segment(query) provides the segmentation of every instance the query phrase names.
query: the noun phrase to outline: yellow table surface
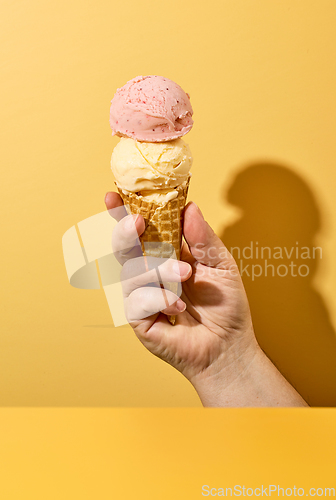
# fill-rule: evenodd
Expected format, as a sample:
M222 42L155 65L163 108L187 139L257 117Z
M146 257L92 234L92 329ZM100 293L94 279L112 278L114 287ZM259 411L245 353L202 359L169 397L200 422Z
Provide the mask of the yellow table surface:
M81 499L135 499L186 500L202 499L203 484L213 488L254 488L274 486L286 489L303 488L305 498L311 488L336 488L335 474L336 456L335 411L327 409L230 409L226 410L202 409L1 409L0 414L1 441L0 454L1 479L0 496L4 499L64 500ZM278 498L274 492L271 497Z

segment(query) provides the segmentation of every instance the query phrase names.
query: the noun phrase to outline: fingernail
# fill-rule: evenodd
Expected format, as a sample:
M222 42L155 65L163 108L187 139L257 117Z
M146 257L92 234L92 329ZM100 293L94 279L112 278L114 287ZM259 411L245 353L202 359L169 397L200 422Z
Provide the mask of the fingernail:
M189 272L190 267L187 263L180 261L173 263L173 269L176 274L180 277L187 275Z
M107 192L104 199L105 203L107 202L107 198L109 194L109 192Z
M178 310L178 311L183 312L186 308L186 304L180 299L176 302L176 306Z
M128 216L126 221L125 222L125 228L128 229L134 229L135 227L136 222L139 217L139 214L135 215L132 215Z

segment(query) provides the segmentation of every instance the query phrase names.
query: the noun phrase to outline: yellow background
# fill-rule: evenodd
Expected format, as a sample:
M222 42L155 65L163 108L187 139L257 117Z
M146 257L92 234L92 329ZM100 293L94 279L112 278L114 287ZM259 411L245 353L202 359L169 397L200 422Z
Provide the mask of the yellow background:
M2 215L1 262L0 405L9 406L200 406L192 387L178 373L145 351L128 327L114 328L103 292L73 289L67 282L61 246L62 234L76 223L104 209L103 196L113 185L108 161L117 140L111 137L108 121L109 103L117 87L138 74L161 74L176 81L191 94L196 124L187 138L195 157L190 197L200 205L208 221L229 245L245 245L252 237L264 242L291 244L297 235L309 245L315 242L323 247L323 261L312 265L311 281L245 280L259 341L271 357L311 403L335 406L336 251L335 203L336 115L335 21L335 1L243 0L209 2L134 0L126 2L2 0L0 12L2 177L0 198ZM1 444L0 451L1 468L0 497L6 499L173 499L201 499L201 485L221 486L275 484L286 487L335 487L335 410L314 410L92 409L4 409L0 411Z
M296 241L323 246L323 261L312 263L312 272L306 280L262 278L246 282L257 334L263 348L312 405L335 406L336 366L336 245L335 208L336 110L335 89L336 3L332 1L214 1L209 3L189 1L155 2L151 0L124 2L8 0L1 2L1 89L2 177L1 188L2 226L1 275L0 404L6 406L200 406L194 390L180 374L145 351L128 326L114 328L103 291L70 288L66 275L61 246L62 234L76 223L104 209L104 192L114 188L109 163L117 138L112 138L108 121L110 101L117 87L138 74L162 74L179 83L191 96L196 124L187 138L195 157L190 197L200 205L208 221L230 246L247 244L251 238L287 245Z

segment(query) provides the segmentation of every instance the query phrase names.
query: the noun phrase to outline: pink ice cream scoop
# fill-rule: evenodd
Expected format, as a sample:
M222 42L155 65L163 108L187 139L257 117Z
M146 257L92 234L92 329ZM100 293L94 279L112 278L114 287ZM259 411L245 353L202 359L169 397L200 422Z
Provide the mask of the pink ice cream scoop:
M149 75L151 76L139 76L126 83L122 88L118 89L111 102L110 113L110 123L113 135L129 137L139 141L152 142L163 142L180 138L190 131L193 125L192 111L189 95L185 93L181 87L169 79L159 76Z

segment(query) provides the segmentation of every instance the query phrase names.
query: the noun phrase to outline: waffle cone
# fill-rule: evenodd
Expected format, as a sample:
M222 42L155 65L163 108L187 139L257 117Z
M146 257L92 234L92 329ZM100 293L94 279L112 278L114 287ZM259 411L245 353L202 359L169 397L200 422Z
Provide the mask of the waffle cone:
M176 188L178 196L163 206L153 202L149 202L135 193L125 193L118 187L119 193L125 205L129 207L130 214L141 214L145 221L145 232L139 237L144 255L148 256L166 258L174 257L174 250L178 261L181 255L183 216L183 210L185 206L186 202L190 179L190 176L185 184ZM175 316L169 316L168 319L173 325L175 322ZM174 291L174 284L171 289ZM160 242L160 245L155 244Z

